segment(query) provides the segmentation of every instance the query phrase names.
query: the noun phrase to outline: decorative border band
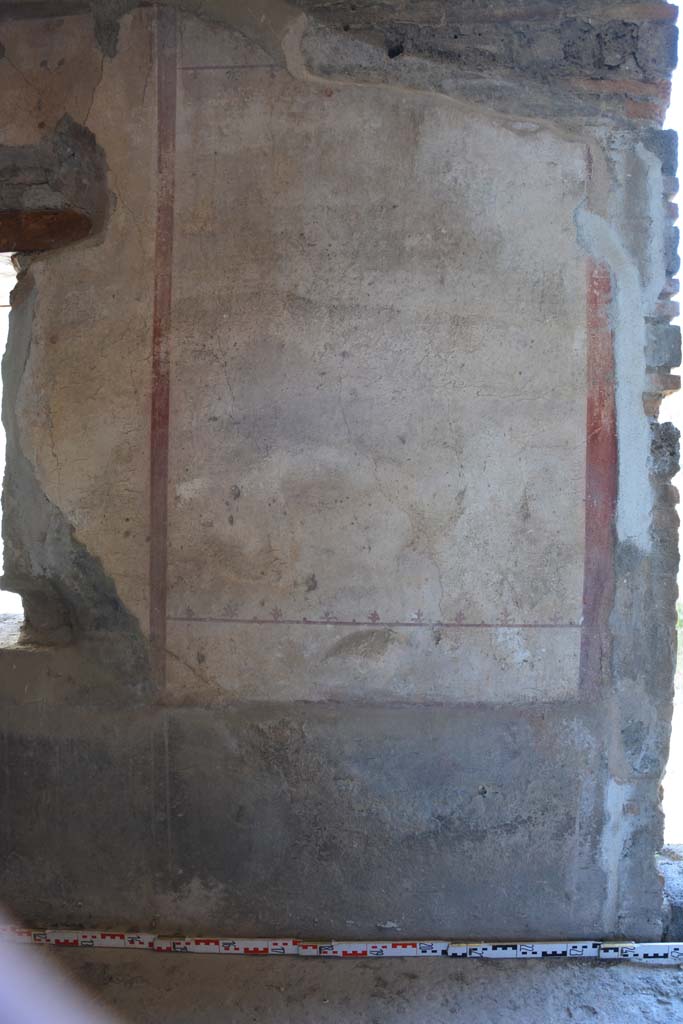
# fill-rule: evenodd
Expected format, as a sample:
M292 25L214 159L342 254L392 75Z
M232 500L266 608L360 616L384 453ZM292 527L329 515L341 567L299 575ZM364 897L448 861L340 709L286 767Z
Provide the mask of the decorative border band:
M150 483L150 551L149 560L150 594L149 624L154 673L158 684L162 685L165 678L167 606L168 512L169 421L170 409L170 339L172 292L175 192L176 97L177 37L176 12L172 7L158 7L156 14L157 110L157 161L158 183L154 266L154 293L151 362Z

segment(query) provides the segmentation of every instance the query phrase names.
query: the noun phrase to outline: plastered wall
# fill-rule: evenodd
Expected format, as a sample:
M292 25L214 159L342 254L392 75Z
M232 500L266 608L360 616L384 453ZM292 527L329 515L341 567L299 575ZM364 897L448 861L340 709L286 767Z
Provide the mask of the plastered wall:
M523 13L482 2L468 13L455 4L389 5L213 5L109 6L0 7L0 93L7 123L0 138L0 226L7 234L48 208L53 219L38 252L24 243L4 371L8 466L4 491L5 581L24 595L28 619L21 642L1 649L4 763L2 899L34 924L120 923L251 932L354 935L659 936L663 913L654 856L662 837L658 789L666 758L671 698L676 553L673 472L678 440L655 421L659 396L675 386L678 338L673 328L675 144L661 124L673 51L672 7L634 4L618 19L609 4L567 5L557 26L543 5ZM65 208L90 225L81 241L58 239Z

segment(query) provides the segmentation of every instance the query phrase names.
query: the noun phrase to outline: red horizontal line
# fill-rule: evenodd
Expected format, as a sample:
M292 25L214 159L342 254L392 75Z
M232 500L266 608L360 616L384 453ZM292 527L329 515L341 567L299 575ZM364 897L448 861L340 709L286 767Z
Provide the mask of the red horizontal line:
M243 64L241 65L184 65L179 67L179 70L184 71L213 70L231 70L254 69L275 68L279 66L275 64Z
M496 629L552 629L581 628L580 623L466 623L431 621L390 621L319 619L285 619L234 618L211 616L168 616L168 621L183 622L220 623L280 626L285 625L330 626L347 626L409 628L473 628Z

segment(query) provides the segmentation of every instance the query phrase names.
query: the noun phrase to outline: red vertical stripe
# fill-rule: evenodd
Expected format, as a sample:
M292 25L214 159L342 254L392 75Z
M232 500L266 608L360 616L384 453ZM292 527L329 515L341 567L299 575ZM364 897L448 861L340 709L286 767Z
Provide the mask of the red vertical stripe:
M155 677L159 684L163 683L165 674L167 582L168 464L170 380L170 328L171 318L175 169L177 33L175 9L168 7L158 7L156 14L157 110L157 210L154 267L154 293L152 351L150 525L150 636Z
M617 445L613 339L609 316L612 293L610 273L607 267L590 259L587 268L587 437L586 464L585 554L580 683L584 688L595 689L599 685L609 652L608 618L612 601L614 581L613 560L614 524L617 494Z

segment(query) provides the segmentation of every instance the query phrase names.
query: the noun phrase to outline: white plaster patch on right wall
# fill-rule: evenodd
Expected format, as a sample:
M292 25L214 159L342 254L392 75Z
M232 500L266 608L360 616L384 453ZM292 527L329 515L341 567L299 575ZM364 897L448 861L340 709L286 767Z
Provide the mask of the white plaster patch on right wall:
M580 242L593 258L609 267L612 276L613 296L611 315L614 338L617 431L618 441L618 493L616 519L617 534L620 542L630 542L644 552L650 549L651 486L649 480L650 430L643 408L643 393L646 388L645 359L644 355L645 337L642 288L638 268L612 224L584 207L577 209L577 225Z
M679 651L675 680L674 703L669 754L665 775L662 783L663 789L662 809L664 813L664 837L666 845L683 845L683 678L681 670L681 657ZM683 131L683 63L679 60L679 65L673 74L671 100L664 127L676 130L680 135ZM683 433L683 391L679 390L663 399L658 420L663 423L670 421ZM683 487L682 476L680 472L671 481L680 492ZM682 576L679 568L679 596L682 588ZM680 326L680 317L676 317L672 323ZM681 634L678 630L679 644Z

